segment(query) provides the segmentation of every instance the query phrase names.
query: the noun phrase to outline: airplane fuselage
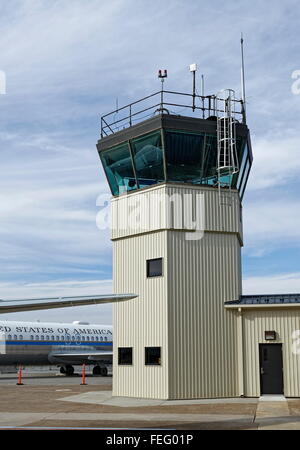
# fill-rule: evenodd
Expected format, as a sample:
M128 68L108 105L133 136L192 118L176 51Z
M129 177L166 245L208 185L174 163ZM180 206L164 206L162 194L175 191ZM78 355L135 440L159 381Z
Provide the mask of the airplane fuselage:
M81 323L52 323L5 321L0 321L0 365L32 365L55 364L59 365L68 364L96 364L101 357L97 358L97 352L102 353L104 361L106 352L112 353L112 326L102 325L93 325Z

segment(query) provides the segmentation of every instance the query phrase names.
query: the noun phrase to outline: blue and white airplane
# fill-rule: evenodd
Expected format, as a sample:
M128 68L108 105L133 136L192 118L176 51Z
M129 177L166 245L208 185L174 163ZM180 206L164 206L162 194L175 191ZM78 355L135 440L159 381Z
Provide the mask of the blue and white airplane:
M0 321L0 365L48 365L53 364L59 366L61 373L68 375L73 375L74 371L73 365L80 364L93 364L93 375L98 375L107 376L108 368L112 363L112 326L104 325L91 325L85 322L61 323L24 322L14 321Z
M93 373L106 376L112 361L112 327L103 325L92 325L82 322L75 322L71 324L9 321L0 321L0 365L33 365L54 364L60 367L60 372L71 376L74 372L73 364L94 364ZM129 300L138 297L134 294L110 294L112 295L66 297L31 299L9 300L0 300L0 314L4 313L70 307L106 303L112 303Z

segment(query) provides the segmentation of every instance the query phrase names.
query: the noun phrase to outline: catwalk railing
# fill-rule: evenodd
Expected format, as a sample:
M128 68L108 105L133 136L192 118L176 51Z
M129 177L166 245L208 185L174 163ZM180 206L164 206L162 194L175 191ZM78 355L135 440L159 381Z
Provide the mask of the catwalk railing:
M225 110L218 109L218 102L219 98L215 95L201 96L202 95L184 93L164 90L161 90L113 111L101 117L101 138L105 137L132 126L144 120L152 117L158 114L167 114L187 116L204 119L213 118L221 114L226 114ZM241 117L241 122L245 123L245 111L243 99L238 100L234 99L234 109L233 113Z

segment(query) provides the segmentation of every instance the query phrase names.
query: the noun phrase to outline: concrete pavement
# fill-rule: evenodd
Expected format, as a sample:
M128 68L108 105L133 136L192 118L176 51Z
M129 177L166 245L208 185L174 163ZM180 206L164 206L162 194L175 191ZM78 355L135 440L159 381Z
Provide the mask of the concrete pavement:
M300 399L286 399L282 397L272 396L259 398L206 399L198 400L154 400L112 397L111 392L111 378L93 377L87 377L88 385L80 386L80 377L58 377L53 374L48 374L39 375L25 376L23 386L16 386L16 376L0 376L0 428L46 428L50 427L59 428L125 428L134 429L139 428L189 430L248 429L254 430L267 429L300 429Z

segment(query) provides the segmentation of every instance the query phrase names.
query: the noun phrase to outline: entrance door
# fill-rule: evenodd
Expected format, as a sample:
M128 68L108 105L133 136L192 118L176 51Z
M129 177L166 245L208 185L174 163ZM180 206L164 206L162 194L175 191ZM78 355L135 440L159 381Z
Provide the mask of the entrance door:
M282 350L282 344L259 344L260 358L260 370L261 378L260 376L261 386L261 394L283 394L283 373Z

